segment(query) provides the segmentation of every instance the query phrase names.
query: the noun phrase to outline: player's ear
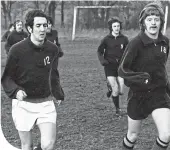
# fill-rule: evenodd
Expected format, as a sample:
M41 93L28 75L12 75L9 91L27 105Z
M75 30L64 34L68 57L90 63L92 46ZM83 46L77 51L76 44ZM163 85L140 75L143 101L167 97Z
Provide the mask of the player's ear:
M29 33L32 33L32 29L29 25L27 28L27 29Z

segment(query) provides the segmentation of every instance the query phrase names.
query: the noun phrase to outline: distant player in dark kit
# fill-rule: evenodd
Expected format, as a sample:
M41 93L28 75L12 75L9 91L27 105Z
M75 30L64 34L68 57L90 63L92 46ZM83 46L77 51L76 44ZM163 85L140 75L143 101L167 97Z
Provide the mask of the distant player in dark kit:
M123 93L124 82L123 78L119 77L118 74L118 68L121 58L128 43L128 38L121 33L122 26L122 22L116 17L112 17L114 18L109 19L108 23L110 34L105 37L102 40L98 48L98 52L97 50L99 60L102 66L103 64L104 68L104 69L107 80L107 84L108 88L107 97L113 96L112 97L112 99L114 104L116 108L116 115L120 116L123 114L120 108L119 103L119 95L122 95Z
M156 126L158 132L158 136L155 143L152 148L152 150L166 150L169 144L170 140L170 98L167 93L168 79L166 68L166 63L168 58L169 50L169 42L168 38L162 35L161 31L163 27L164 23L164 13L162 8L159 4L155 3L148 3L141 12L139 18L139 23L141 28L141 32L134 38L129 43L122 59L118 72L121 77L125 79L125 83L129 88L127 114L128 112L128 130L127 134L123 140L123 150L133 149L139 133L141 130L141 122L145 119L151 114L154 122Z
M16 43L21 41L22 40L23 40L28 37L28 34L24 31L23 30L23 22L20 20L16 20L14 23L14 30L10 33L8 37L5 45L6 52L8 55L9 49L10 49L12 45L16 44Z
M59 51L57 46L51 42L46 39L47 21L47 17L42 10L32 10L27 13L25 26L29 33L30 33L29 37L22 41L17 43L11 47L9 52L7 61L5 69L1 79L2 85L8 97L12 99L12 115L15 126L18 131L21 142L22 150L33 150L32 132L31 132L35 125L37 125L40 131L41 135L41 146L42 150L53 150L56 138L56 124L57 114L56 109L54 103L59 101L64 100L64 93L60 84L59 73L57 67L58 67Z
M1 42L6 42L9 35L14 29L14 24L11 23L8 28L8 29L4 34L1 39Z
M53 20L49 15L48 17L48 25L46 37L47 39L57 45L59 49L59 57L62 57L64 54L61 48L61 46L59 42L58 35L58 34L57 30L52 29L52 28L54 24Z

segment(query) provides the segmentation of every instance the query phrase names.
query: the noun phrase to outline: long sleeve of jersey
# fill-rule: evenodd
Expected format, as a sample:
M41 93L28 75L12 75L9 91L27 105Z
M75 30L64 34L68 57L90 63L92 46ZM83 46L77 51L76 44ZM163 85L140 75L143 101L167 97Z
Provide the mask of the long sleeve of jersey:
M17 68L17 63L15 62L17 62L16 58L15 58L10 55L9 54L7 61L5 69L2 76L1 81L3 88L8 97L12 98L16 98L16 93L20 90L25 90L19 86L15 83L15 72Z
M106 48L105 43L104 39L103 39L100 44L97 51L98 58L102 66L103 65L104 66L108 64L109 62L104 58L105 46Z
M51 90L54 96L57 100L64 100L64 92L61 86L60 81L59 73L57 67L58 69L58 60L59 62L58 57L60 56L56 56L52 64L51 76L50 79L51 77L51 82L50 87L51 85Z
M139 47L132 42L134 41L131 41L127 46L121 61L118 71L119 76L125 79L125 82L126 86L130 87L134 85L138 86L139 84L139 86L147 84L145 82L147 79L149 83L150 79L150 75L146 72L136 72L131 69L132 64L135 63L135 58L137 57L137 53L138 49L136 48Z
M58 36L58 32L57 31L56 42L57 47L58 45L59 51L59 57L61 57L65 54L64 53L59 42Z
M61 47L58 47L59 51L59 57L61 57L65 54L64 53Z
M1 42L5 42L6 41L8 36L10 32L11 31L6 31L2 37L1 38Z
M9 51L9 50L14 43L13 42L11 36L8 36L8 37L5 44L5 48L7 55Z
M56 44L59 48L60 46L60 44L58 38L58 33L57 35L56 40Z

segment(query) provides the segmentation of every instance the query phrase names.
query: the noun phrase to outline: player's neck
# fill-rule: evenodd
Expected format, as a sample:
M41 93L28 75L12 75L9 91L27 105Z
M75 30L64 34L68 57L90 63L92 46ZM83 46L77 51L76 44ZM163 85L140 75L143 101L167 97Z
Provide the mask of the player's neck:
M145 34L150 38L153 39L157 39L158 37L158 35L159 33L154 34L150 34L147 30L145 30Z
M44 42L44 39L43 41L39 41L34 38L34 36L30 36L30 38L33 44L39 47L40 46L42 46Z
M116 33L112 31L112 33L111 34L115 37L119 36L119 33Z

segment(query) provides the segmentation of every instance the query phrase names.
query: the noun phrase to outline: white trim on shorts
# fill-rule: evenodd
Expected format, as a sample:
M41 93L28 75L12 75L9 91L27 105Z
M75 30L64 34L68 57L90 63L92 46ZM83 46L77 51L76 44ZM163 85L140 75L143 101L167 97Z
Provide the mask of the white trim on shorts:
M16 99L12 99L12 116L15 126L18 131L31 131L29 130L33 129L34 125L38 125L39 124L48 122L56 124L57 113L56 110L53 100L43 102L39 103L32 103L25 101L20 101Z

